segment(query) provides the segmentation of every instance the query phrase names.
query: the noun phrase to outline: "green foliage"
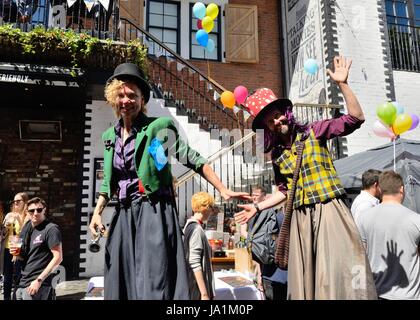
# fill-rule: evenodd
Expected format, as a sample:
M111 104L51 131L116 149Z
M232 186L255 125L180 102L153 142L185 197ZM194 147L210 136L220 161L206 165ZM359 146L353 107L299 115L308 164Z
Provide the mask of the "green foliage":
M72 30L54 29L46 29L42 26L36 26L30 32L25 32L9 24L0 26L0 51L3 45L7 48L13 48L24 57L32 56L40 60L44 57L55 60L59 59L61 63L70 64L73 68L88 67L112 68L121 63L127 61L135 63L147 73L146 57L147 53L147 49L137 40L127 43L115 42L110 39L100 40L85 33L77 33Z

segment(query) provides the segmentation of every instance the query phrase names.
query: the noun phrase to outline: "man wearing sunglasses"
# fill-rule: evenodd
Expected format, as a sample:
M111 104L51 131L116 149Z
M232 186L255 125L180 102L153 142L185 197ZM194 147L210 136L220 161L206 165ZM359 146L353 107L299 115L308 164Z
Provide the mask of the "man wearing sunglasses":
M16 295L18 300L47 300L51 295L51 274L62 261L62 256L61 233L57 225L49 221L46 216L46 202L42 199L37 197L28 200L28 213L30 217L30 221L23 228L20 235L23 241L22 248L16 248L10 249L12 254L16 254L20 251L19 256L23 261L21 277Z

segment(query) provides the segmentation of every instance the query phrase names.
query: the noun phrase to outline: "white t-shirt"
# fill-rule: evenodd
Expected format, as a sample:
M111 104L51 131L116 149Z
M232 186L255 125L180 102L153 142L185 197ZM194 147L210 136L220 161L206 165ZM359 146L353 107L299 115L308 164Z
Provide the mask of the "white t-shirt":
M378 296L386 299L397 300L403 299L420 300L420 261L418 251L418 247L420 240L420 215L413 211L399 204L386 204L382 203L362 213L356 221L363 242L366 246L366 250L374 278Z
M354 200L351 207L351 212L355 221L358 217L360 213L361 212L365 211L379 204L379 199L378 199L369 193L369 192L362 190L361 192Z

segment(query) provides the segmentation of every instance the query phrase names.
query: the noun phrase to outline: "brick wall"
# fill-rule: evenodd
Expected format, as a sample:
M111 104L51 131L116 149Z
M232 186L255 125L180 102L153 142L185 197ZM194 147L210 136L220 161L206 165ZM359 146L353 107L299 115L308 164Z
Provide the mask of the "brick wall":
M210 76L228 90L233 91L236 86L243 85L251 90L261 87L269 87L280 97L283 92L283 88L280 59L281 59L280 53L283 49L281 48L279 38L278 1L272 0L233 0L228 3L233 4L257 5L258 9L259 54L260 58L260 62L256 64L242 63L231 63L209 62L210 70ZM208 66L206 61L192 60L192 64L200 69L204 74L208 75Z
M16 192L26 191L31 197L38 196L46 200L49 213L62 230L64 260L62 264L66 269L67 277L72 277L78 274L79 239L78 238L80 223L78 204L81 192L80 179L81 171L80 160L82 149L82 143L84 120L84 113L81 106L73 105L60 108L59 105L41 107L35 103L31 106L23 107L16 105L2 105L0 121L0 171L3 175L0 187L2 198L11 199ZM19 135L19 121L24 119L35 120L57 120L62 122L62 142L21 141Z

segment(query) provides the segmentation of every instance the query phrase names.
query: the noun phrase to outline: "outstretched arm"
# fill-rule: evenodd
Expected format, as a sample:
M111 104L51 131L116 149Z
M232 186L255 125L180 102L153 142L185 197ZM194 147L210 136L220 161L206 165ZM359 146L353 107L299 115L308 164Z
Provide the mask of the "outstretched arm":
M241 212L235 214L234 217L236 222L242 224L247 223L251 217L252 218L257 212L257 211L253 204L248 204L244 205L239 205L237 206L243 209ZM279 204L285 200L286 198L285 194L281 192L277 192L272 196L265 200L259 203L258 202L258 206L261 211L272 207Z
M336 82L340 89L344 97L347 106L348 114L352 115L360 120L365 120L364 116L363 111L357 98L349 86L347 81L352 61L351 59L343 57L342 55L334 58L334 72L327 68L327 72L331 78Z
M239 198L249 200L250 196L245 192L234 192L226 188L220 180L219 178L213 170L210 165L206 164L204 164L202 168L202 176L219 191L222 197L226 200L228 200L232 198Z

